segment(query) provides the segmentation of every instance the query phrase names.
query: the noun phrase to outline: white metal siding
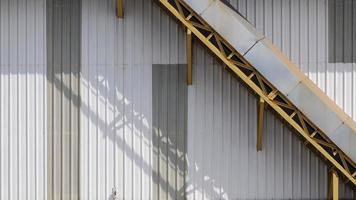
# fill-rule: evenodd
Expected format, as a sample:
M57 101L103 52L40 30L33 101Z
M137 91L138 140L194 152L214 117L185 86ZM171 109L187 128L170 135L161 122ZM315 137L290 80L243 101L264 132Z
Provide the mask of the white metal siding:
M328 37L328 54L329 54L328 58L329 62L337 62L356 63L356 51L354 50L356 46L356 37L355 33L356 27L356 2L353 0L329 0L328 3L329 26L328 29L329 36Z
M186 135L187 95L186 74L186 65L165 65L152 65L152 123L153 130L152 135L152 165L153 169L152 176L153 185L152 192L152 199L185 199L185 191L186 157Z
M269 113L267 113L264 140L264 149L262 153L256 153L256 126L257 122L255 98L248 95L244 87L240 88L230 76L223 72L210 67L212 61L207 61L208 56L197 49L195 53L195 65L193 90L189 90L188 113L188 146L187 150L189 167L187 180L189 181L187 191L195 191L187 196L193 199L212 198L284 198L325 198L327 172L326 167L317 157L303 146L293 134L282 123ZM351 116L355 117L355 85L356 65L351 63L328 63L328 51L327 46L328 38L328 0L302 0L298 1L264 0L241 0L231 2L243 15L278 46L287 55L314 81ZM341 197L351 198L355 196L349 186L341 185ZM207 154L212 156L212 162L206 159ZM212 177L217 168L220 172ZM239 186L231 188L233 184ZM212 96L216 97L212 102Z
M46 59L46 27L45 0L1 0L0 3L0 181L0 199L9 199L13 200L22 199L46 199L46 143Z
M145 199L150 198L157 199L159 195L163 199L169 198L174 199L176 195L183 193L181 176L178 172L177 164L168 159L167 155L169 138L166 131L156 132L162 134L160 138L153 134L154 129L167 128L168 124L161 127L154 127L153 116L153 98L152 88L153 82L152 65L185 63L185 43L183 31L176 22L167 15L152 1L140 0L131 0L125 1L124 19L117 19L115 15L115 0L106 1L96 0L82 0L82 65L80 90L81 100L81 123L80 127L81 135L81 198L86 199L103 199L109 196L113 187L117 187L120 196L129 199ZM161 123L168 121L162 114L168 114L167 110L160 110L161 117L154 122ZM169 103L163 99L167 97L167 93L162 93L162 106Z
M356 63L341 63L329 62L329 55L337 52L338 56L348 60L356 58L356 35L356 1L350 0L245 0L230 0L231 4L236 8L261 32L265 34L276 45L295 63L332 99L349 115L356 121ZM336 21L338 27L333 34L337 41L344 41L335 45L330 44L330 48L335 46L335 52L329 49L329 40L335 41L329 38L329 20L333 23ZM330 14L333 18L329 19L329 4L337 2L336 10L336 14ZM352 44L352 48L348 46ZM344 50L349 49L349 51Z
M80 9L80 0L47 0L47 48L48 78L48 114L48 149L48 199L78 199L79 195L79 96L79 83L80 61Z
M192 117L188 122L188 163L193 161L202 163L198 170L190 165L187 180L192 180L191 184L196 187L190 197L200 197L206 195L211 197L248 198L261 198L266 196L270 198L321 198L325 197L326 170L324 165L293 136L291 132L278 121L269 122L274 117L267 113L264 141L264 152L260 153L255 152L256 130L256 103L254 98L245 100L247 104L241 101L241 90L236 91L227 88L236 88L231 80L223 81L227 77L219 74L212 79L212 69L207 67L206 56L195 57L196 74L193 87L195 92L189 92L188 111L188 117ZM322 89L347 113L355 119L355 107L356 63L328 63L328 0L300 0L296 1L272 0L235 0L230 2L236 8L253 24L270 39L287 55ZM210 135L196 136L197 131L205 132L204 126L211 125L211 117L203 112L213 113L213 121L227 119L227 132L223 128L223 121L217 122L216 129L206 127L206 130L215 130ZM203 181L212 179L207 172L201 175L201 171L219 168L224 172L230 168L223 169L227 165L233 166L233 172L218 174L214 181ZM206 151L215 146L217 148L212 155L217 154L216 158L223 160L206 167ZM356 8L355 2L345 1L343 3L353 9L346 9L344 15L353 16L352 18L343 17L344 21L353 19ZM233 102L237 102L244 112L238 115L239 123L231 119L235 111L231 111ZM341 197L351 198L356 195L349 186L341 185ZM206 96L219 95L224 97L211 103ZM204 102L204 106L195 106L192 101ZM231 188L231 181L237 183L240 189ZM338 52L349 53L342 50L343 44L339 45ZM240 166L234 160L240 161L249 160ZM209 139L216 142L204 147ZM232 156L226 155L225 147L228 152L232 152ZM219 182L218 186L211 187L212 183ZM345 37L345 41L352 41L352 38ZM221 137L214 138L214 134L221 134ZM205 88L214 88L213 92L207 93L210 89ZM236 142L241 145L236 149ZM234 134L230 134L231 129ZM226 133L228 138L224 137Z
M263 149L260 153L256 151L257 131L257 98L253 95L232 76L225 70L220 62L212 58L203 47L195 45L194 58L194 72L193 85L189 87L188 98L188 118L187 155L188 168L187 185L187 199L325 199L327 194L327 165L303 145L294 133L269 111L265 115L265 119L263 143ZM353 194L351 188L342 184L340 189L342 197L351 198Z
M116 19L114 9L116 1L83 0L82 6L82 65L80 89L81 103L81 168L81 196L85 199L99 199L109 197L112 187L118 187L119 196L129 199L158 199L174 198L178 191L171 193L168 189L178 187L171 175L173 170L180 169L169 161L168 151L169 135L164 131L159 141L155 141L155 111L153 104L168 108L169 98L165 99L168 85L162 85L158 95L153 88L155 74L152 65L163 65L185 64L185 45L184 32L176 22L151 1L141 0L127 0L124 4L125 8L124 19ZM194 45L194 76L193 85L188 87L187 144L187 155L188 174L186 178L187 188L185 192L189 199L216 198L242 199L253 198L325 198L327 190L327 166L299 142L297 137L270 112L266 112L264 143L263 152L256 153L256 99L222 68L221 64L199 45ZM326 1L245 0L232 3L253 23L279 46L312 79L349 114L356 118L354 102L356 92L351 92L356 88L354 79L355 71L351 64L327 64L326 36L327 24L323 11L327 12ZM341 196L350 198L354 197L350 188L341 185ZM167 118L162 117L157 120L166 125L158 128L167 129ZM162 100L156 103L157 96L161 96ZM157 112L166 114L170 110L161 111Z

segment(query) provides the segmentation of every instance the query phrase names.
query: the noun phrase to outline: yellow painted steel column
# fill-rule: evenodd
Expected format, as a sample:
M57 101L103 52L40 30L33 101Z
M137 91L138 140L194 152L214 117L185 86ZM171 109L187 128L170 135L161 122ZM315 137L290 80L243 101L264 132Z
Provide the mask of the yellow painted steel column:
M123 0L117 0L116 9L116 13L118 18L123 18Z
M330 173L329 188L328 199L337 200L339 199L339 178L335 170L332 170Z
M192 34L191 30L187 29L187 31L186 35L187 35L186 40L187 52L186 50L187 58L187 85L192 85Z
M258 122L257 139L257 151L261 151L262 150L263 136L263 132L264 118L265 104L265 100L262 98L261 97L258 106Z

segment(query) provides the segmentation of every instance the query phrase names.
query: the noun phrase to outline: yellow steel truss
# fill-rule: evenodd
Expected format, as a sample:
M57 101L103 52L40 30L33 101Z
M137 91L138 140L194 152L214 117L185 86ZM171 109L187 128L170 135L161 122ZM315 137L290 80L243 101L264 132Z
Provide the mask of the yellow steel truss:
M315 125L294 105L276 88L265 78L241 55L222 37L208 24L184 2L181 0L158 0L160 4L174 16L211 51L222 61L228 66L228 69L240 79L253 91L260 97L260 101L265 103L277 113L299 134L306 145L315 150L336 169L356 186L356 167L354 162L347 156Z

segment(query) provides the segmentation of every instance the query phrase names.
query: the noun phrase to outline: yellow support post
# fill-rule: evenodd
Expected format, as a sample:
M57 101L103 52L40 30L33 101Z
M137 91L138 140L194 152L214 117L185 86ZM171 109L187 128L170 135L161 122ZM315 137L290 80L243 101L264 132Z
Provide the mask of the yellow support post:
M123 18L123 0L117 0L116 7L116 13L118 18Z
M261 97L258 106L258 122L257 139L257 151L261 151L262 150L263 138L263 132L264 118L265 104L265 100L262 98Z
M187 56L187 85L192 85L192 33L190 29L187 29L187 31L186 35L187 35L186 39L187 45L186 43L187 48L186 52Z
M339 178L335 170L332 170L330 173L329 188L328 199L334 200L338 200L339 198Z

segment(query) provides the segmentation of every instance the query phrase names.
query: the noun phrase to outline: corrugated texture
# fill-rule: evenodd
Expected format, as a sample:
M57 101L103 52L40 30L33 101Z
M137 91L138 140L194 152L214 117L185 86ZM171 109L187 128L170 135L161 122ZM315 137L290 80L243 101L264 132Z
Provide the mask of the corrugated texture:
M152 145L152 178L153 182L152 193L152 199L185 199L185 195L186 151L187 97L186 70L186 65L180 65L174 64L172 65L153 65L152 78L152 118L153 122Z
M119 196L129 199L167 199L182 195L182 190L174 191L179 185L177 172L182 168L174 164L169 155L171 145L175 146L172 157L177 158L178 143L170 140L169 130L171 117L176 116L173 107L177 107L179 101L171 102L175 94L167 88L174 87L167 82L174 80L165 76L158 76L153 66L172 68L158 72L163 74L175 69L176 64L185 64L185 45L184 32L175 21L151 1L141 0L128 0L124 2L125 10L124 19L116 19L114 9L116 1L83 0L82 15L82 66L80 87L81 105L81 180L81 198L86 199L98 199L110 197L112 187L118 187ZM267 111L266 116L264 143L264 151L256 153L256 99L222 68L221 64L217 61L201 46L194 45L194 76L193 85L188 88L186 152L188 169L186 194L189 199L212 199L221 198L236 199L273 198L277 199L294 198L325 198L327 193L327 166L299 142L298 138L273 115ZM355 116L352 104L354 96L344 91L353 90L353 81L345 67L341 64L327 64L326 37L327 24L320 11L327 9L325 0L312 7L316 1L277 1L247 0L233 3L251 21L280 47L289 56L323 89L333 98L345 103L341 105L351 115ZM352 197L351 189L342 185L341 189L342 197ZM318 27L314 20L314 9L318 10Z
M349 59L350 57L355 58L356 54L355 48L350 47L351 44L355 47L356 40L354 34L350 34L356 32L356 2L351 0L291 0L230 0L231 4L254 25L259 31L263 33L289 57L305 73L332 99L349 115L356 121L356 63L329 62L329 55L337 54L336 57ZM335 29L332 27L336 20L339 27ZM337 14L329 13L330 10L336 10ZM330 4L338 5L333 8L329 8ZM344 49L352 49L348 52Z
M241 105L243 102L231 98L234 92L239 93L234 90L225 89L233 86L225 81L226 76L218 75L217 81L212 81L211 73L207 66L206 56L196 58L197 67L195 91L188 94L196 95L188 103L188 116L193 115L188 124L188 164L192 161L198 162L189 167L189 178L192 182L187 190L192 187L196 188L190 197L221 198L225 196L232 198L262 198L266 196L270 198L320 198L325 197L325 179L326 173L324 164L308 151L293 137L286 140L296 144L291 146L290 142L281 143L281 142L268 143L269 139L275 137L274 141L285 141L285 137L292 137L290 131L284 127L283 136L279 135L275 127L283 127L278 120L274 125L270 123L267 116L267 132L273 132L273 136L268 136L266 149L267 153L272 150L272 157L263 158L255 152L256 130L256 104L254 99L245 101L253 101L253 104ZM328 93L349 115L353 115L354 103L354 95L353 91L355 82L353 75L356 71L351 64L336 63L332 64L327 63L327 47L323 42L327 41L327 5L327 1L269 1L231 1L232 5L236 8L262 32L276 44L296 63L300 66L303 71L325 91L334 91ZM244 129L237 128L231 132L241 135L248 134L248 140L239 137L237 141L242 142L243 148L236 151L244 156L236 158L238 161L249 160L243 169L239 169L233 161L236 154L233 145L229 144L234 135L227 134L229 139L219 138L214 138L214 134L225 135L224 127L231 131L231 124L235 125L236 121L231 119L235 112L231 111L231 105L237 101L245 110L245 116L239 115L241 122L249 125ZM209 187L213 184L206 180L213 179L204 171L209 169L204 162L206 153L211 147L217 145L218 150L212 151L218 155L214 158L223 159L220 165L212 164L211 169L215 169L220 167L226 173L224 166L228 165L242 172L235 175L230 172L226 175L220 173L212 183L221 182L215 186ZM207 146L205 141L210 139L208 135L189 137L199 131L205 132L204 128L206 124L211 125L211 117L206 117L206 112L214 113L213 121L220 120L217 124L217 130L212 133L212 141L219 141ZM264 163L263 172L272 175L265 184L260 179L258 170L254 168L256 163ZM356 194L349 187L341 184L341 197L351 198ZM228 192L231 180L244 185L241 193L234 188ZM216 95L223 95L223 99L218 99L212 103L208 101L207 95ZM194 100L200 102L205 102L205 106L191 106ZM229 151L234 152L231 157L225 155L225 147ZM217 90L209 94L210 88L216 87L217 84ZM280 161L276 160L276 154L282 154ZM203 137L204 139L200 147L196 147ZM256 186L262 193L255 193ZM270 184L270 179L275 180L274 184ZM220 124L226 122L227 128ZM266 191L270 194L264 195L262 191ZM335 84L336 79L342 84ZM271 190L271 186L276 185L276 188ZM282 170L281 174L276 173ZM207 130L212 130L210 126ZM283 167L278 169L278 165Z
M329 40L328 45L328 61L332 63L334 62L355 63L356 61L356 51L354 50L356 47L356 37L355 33L356 29L356 2L352 0L328 0L328 14L329 20L328 24L329 26L328 30L329 34L328 39Z
M22 199L45 199L46 195L46 125L46 37L46 28L45 0L1 0L0 3L0 199L9 199L13 200Z
M51 0L47 2L47 41L48 83L48 145L48 199L78 199L79 195L79 83L80 61L80 16L80 0Z
M182 152L172 150L170 145L182 144L182 141L170 141L168 134L175 134L174 122L168 123L173 112L166 110L158 109L173 104L168 101L167 91L159 90L152 90L153 84L162 84L163 79L153 81L153 65L168 64L184 63L185 57L184 53L185 47L184 33L177 23L168 16L152 1L140 0L132 0L124 1L124 19L116 19L115 14L115 0L106 1L96 0L82 0L82 44L81 97L81 173L81 198L86 199L104 199L110 196L113 186L118 189L119 197L124 197L128 199L163 199L180 197L184 192L182 185L181 162L176 162L177 156L185 156ZM162 98L156 108L158 110L153 110L153 99ZM158 131L160 138L152 132L159 129L169 130L172 132ZM154 91L163 95L153 97ZM170 82L170 86L175 87L174 82Z
M217 199L221 198L236 199L263 199L267 198L282 199L315 199L326 198L327 184L327 170L326 165L300 143L298 139L276 118L271 113L267 113L265 123L264 148L261 153L256 153L256 126L257 122L256 109L256 99L252 96L232 78L215 63L198 47L195 51L195 65L193 90L189 90L188 113L188 164L187 191L188 199ZM327 10L327 1L274 1L247 0L231 2L245 17L278 46L314 81L342 106L349 115L354 115L354 95L353 90L355 83L353 76L356 70L352 65L343 63L329 64L327 60ZM340 192L342 198L354 198L355 191L341 183ZM335 84L335 80L339 80L343 84ZM207 154L212 156L207 160Z
M327 180L328 170L325 163L303 145L297 136L274 115L270 112L265 113L265 118L263 142L263 149L260 153L256 151L257 131L257 99L252 94L224 69L221 63L213 58L200 45L195 47L194 55L194 73L193 84L188 91L188 111L187 156L188 167L187 186L187 199L325 199L327 194ZM340 195L345 198L354 198L355 192L349 187L341 183Z

